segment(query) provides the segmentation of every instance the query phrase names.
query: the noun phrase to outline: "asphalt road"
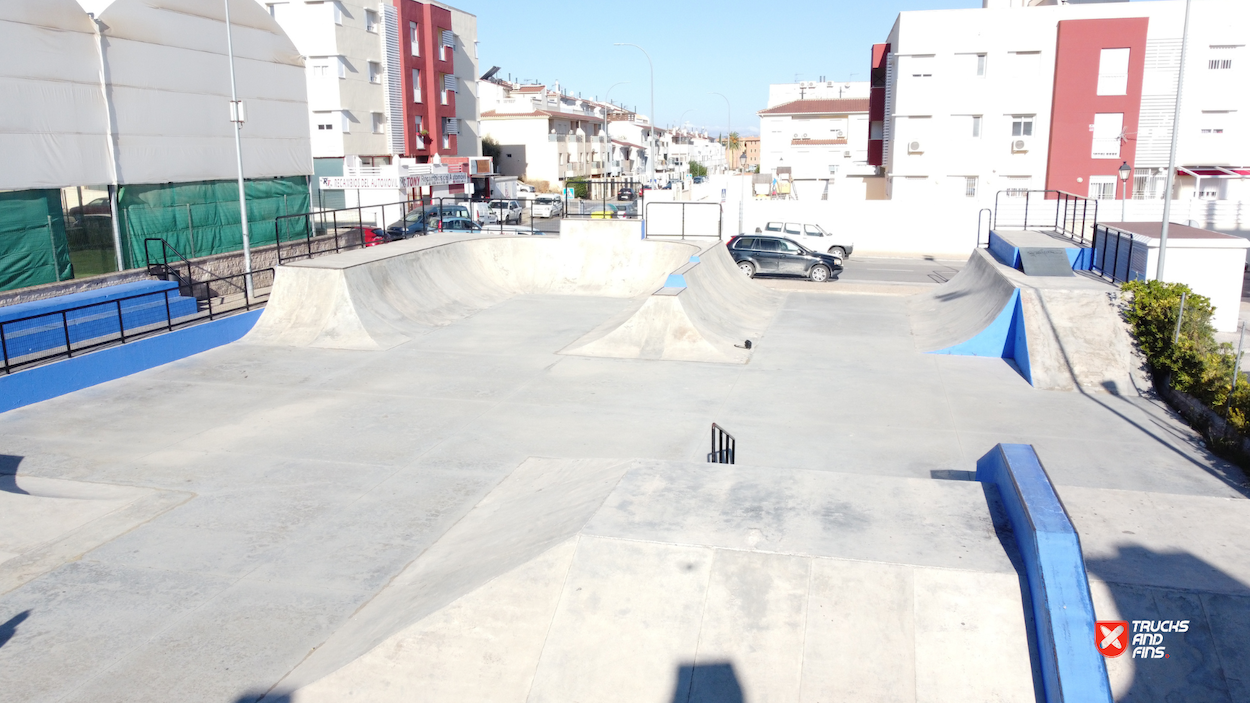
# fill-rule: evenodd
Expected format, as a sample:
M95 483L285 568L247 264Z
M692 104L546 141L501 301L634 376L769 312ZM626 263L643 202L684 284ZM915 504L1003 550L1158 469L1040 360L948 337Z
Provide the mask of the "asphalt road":
M965 265L964 261L925 259L865 258L852 256L844 260L844 269L840 277L842 281L897 282L942 284L952 277Z

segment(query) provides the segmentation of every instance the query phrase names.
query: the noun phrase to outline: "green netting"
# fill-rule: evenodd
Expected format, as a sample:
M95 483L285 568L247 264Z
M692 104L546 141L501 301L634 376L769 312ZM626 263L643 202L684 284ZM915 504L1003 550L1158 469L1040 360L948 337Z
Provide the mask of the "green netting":
M122 214L122 231L126 260L130 268L146 266L145 238L161 238L188 258L240 251L242 247L237 181L208 181L188 183L122 186L119 192L119 209ZM310 212L309 187L307 176L245 181L250 240L253 247L275 244L275 218L282 215ZM281 235L284 241L293 236L304 236L302 219L292 218L281 222L292 231Z
M7 290L71 279L72 274L59 190L27 190L0 193L0 290Z

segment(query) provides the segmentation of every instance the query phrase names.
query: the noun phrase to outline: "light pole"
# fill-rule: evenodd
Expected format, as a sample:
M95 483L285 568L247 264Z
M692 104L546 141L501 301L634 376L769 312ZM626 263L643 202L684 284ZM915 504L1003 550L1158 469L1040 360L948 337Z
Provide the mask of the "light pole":
M743 172L739 175L740 181L739 218L739 227L738 229L740 234L744 234L744 201L745 197L743 192L745 180L745 171L747 160L747 156L744 148L739 157L740 171Z
M247 213L241 143L241 129L245 116L243 106L237 97L232 40L229 0L224 0L227 43L231 90L231 120L235 126L234 130L238 176L239 201L245 273L245 292L248 299L253 296L253 286L248 217Z
M648 60L650 74L650 110L648 130L648 177L650 182L654 185L654 172L657 147L654 142L654 125L656 117L654 109L654 73L652 60L647 52L641 47L635 44L629 43L615 43L614 46L630 46L639 49Z
M1190 11L1190 0L1186 0L1177 88L1167 175L1165 183L1163 216L1161 226L1160 243L1156 273L1156 280L1163 281L1165 269L1165 262L1172 196L1176 166L1176 153L1180 122L1182 91L1185 71Z
M709 94L720 96L725 100L727 107L727 120L726 145L726 163L727 171L729 166L728 152L729 140L729 135L732 131L731 124L731 108L729 99L725 96L717 92L709 92Z
M1131 173L1131 169L1125 160L1118 170L1119 177L1121 185L1121 197L1122 207L1121 222L1125 221L1125 211L1127 195L1127 181Z
M611 90L620 85L629 83L629 81L623 81L612 85L605 94L605 104L604 129L607 140L607 148L609 161L613 160L612 158L614 150L610 135L609 116L608 112L611 106L610 99L610 94ZM610 166L609 171L612 170Z

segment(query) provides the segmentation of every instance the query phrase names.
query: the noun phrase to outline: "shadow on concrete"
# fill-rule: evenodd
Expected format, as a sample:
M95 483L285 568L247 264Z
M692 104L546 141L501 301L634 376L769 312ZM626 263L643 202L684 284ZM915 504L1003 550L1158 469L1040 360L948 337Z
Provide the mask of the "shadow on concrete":
M1045 703L1044 680L1041 668L1041 660L1030 589L1025 566L1013 531L996 484L982 483L981 485L996 537L1017 574L1026 633L1036 703Z
M931 478L937 480L970 481L975 481L975 472L964 470L935 469L930 471Z
M18 626L30 616L31 610L28 609L14 616L4 623L0 625L0 647L3 647L16 633Z
M1115 682L1115 671L1131 665L1132 682L1117 699L1118 703L1225 702L1245 701L1250 691L1245 682L1250 665L1245 656L1250 646L1250 586L1189 552L1157 552L1141 545L1121 546L1114 557L1086 560L1087 571L1106 584L1118 611L1118 619L1129 621L1190 621L1187 632L1163 634L1164 657L1135 657L1131 638L1126 653L1107 662ZM1099 619L1113 619L1110 613L1098 613ZM1166 585L1141 584L1145 581ZM1130 623L1130 638L1134 630Z
M271 693L260 691L255 691L251 692L247 692L235 699L234 703L289 703L293 700L290 693L276 692Z
M744 703L745 697L731 662L713 662L704 664L684 664L679 667L672 703Z
M24 457L0 454L0 491L17 494L28 495L30 494L16 485L16 476L18 467Z

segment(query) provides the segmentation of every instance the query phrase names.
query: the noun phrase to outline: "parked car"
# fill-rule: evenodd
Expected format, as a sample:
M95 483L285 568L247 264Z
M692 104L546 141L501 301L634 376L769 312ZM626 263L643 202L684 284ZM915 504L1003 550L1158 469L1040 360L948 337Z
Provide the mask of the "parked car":
M553 196L539 196L535 201L532 210L533 216L547 218L554 217L562 214L563 208L563 203L561 199Z
M843 237L837 237L825 231L819 225L790 222L770 221L764 228L764 233L774 233L791 239L814 251L826 252L841 259L847 258L852 254L854 247L853 242L847 240Z
M111 210L109 200L106 196L92 200L82 205L69 208L66 214L71 219L75 221L81 220L85 216L107 216L111 215Z
M462 205L434 205L412 210L400 221L393 223L386 228L386 232L393 239L402 239L425 234L436 226L439 219L454 217L470 219L469 209Z
M636 192L631 188L626 187L619 189L616 197L618 201L633 201L637 197Z
M467 218L453 217L442 220L439 231L461 233L508 234L521 234L525 235L536 234L540 235L546 233L536 230L532 230L528 227L498 224L487 226L483 226Z
M387 232L378 228L354 227L344 231L339 231L338 237L349 245L353 242L358 240L366 247L370 247L390 242L394 240Z
M534 186L524 183L518 182L517 187L517 192L519 197L526 197L531 198L535 196L536 192Z
M705 182L705 177L701 176L697 176L693 177L693 183L696 184L701 184Z
M831 255L810 250L790 239L773 236L751 235L740 235L730 239L727 246L740 270L753 278L756 274L804 276L816 282L835 280L843 269L839 259Z
M497 200L490 203L489 207L494 223L502 222L506 224L519 224L522 218L523 208L519 202L515 200Z

